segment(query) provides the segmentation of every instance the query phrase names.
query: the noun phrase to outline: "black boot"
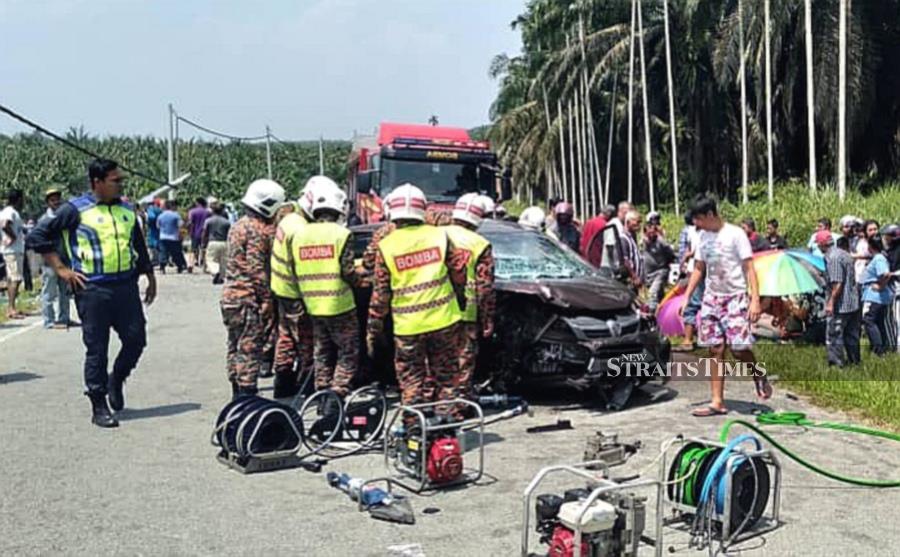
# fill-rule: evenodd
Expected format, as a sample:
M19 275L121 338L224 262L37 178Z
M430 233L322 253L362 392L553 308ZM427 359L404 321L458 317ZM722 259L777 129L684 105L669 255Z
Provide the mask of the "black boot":
M123 389L125 381L125 377L120 377L115 374L110 375L108 385L108 395L110 407L117 412L123 410L125 403Z
M119 423L112 414L107 404L106 395L101 393L88 393L92 406L92 423L100 427L109 428L118 427Z
M277 399L292 398L299 392L300 386L297 382L297 378L292 374L275 373L274 381L273 398Z

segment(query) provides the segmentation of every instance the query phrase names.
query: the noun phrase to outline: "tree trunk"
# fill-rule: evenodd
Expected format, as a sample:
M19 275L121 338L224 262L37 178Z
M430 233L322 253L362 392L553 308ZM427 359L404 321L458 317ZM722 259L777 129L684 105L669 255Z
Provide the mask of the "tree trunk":
M639 37L640 38L639 49L641 72L643 115L644 123L645 149L650 210L655 212L655 193L652 162L651 145L647 88L647 77L645 61L644 40L644 34L642 22L642 0L638 0L638 7L637 14Z
M764 5L765 21L764 25L765 39L765 72L766 118L767 164L768 192L768 202L772 204L774 197L773 145L772 132L772 110L771 87L770 20L770 0L764 0Z
M838 101L838 138L837 177L839 200L844 201L846 193L846 172L847 156L846 133L846 98L847 76L847 36L848 0L840 0L839 17L839 68Z
M812 0L805 0L805 40L807 107L807 120L808 138L809 146L808 150L809 158L809 184L811 191L815 191L817 187L816 150L815 125L815 114L813 52L812 17L811 6Z
M629 54L629 89L627 149L628 170L627 174L628 178L627 183L627 200L633 203L633 107L634 85L634 48L636 27L637 7L637 0L632 0L632 15Z
M739 69L741 108L740 112L741 118L742 150L741 162L742 168L741 182L742 186L742 203L746 204L749 200L748 192L749 170L747 128L746 99L746 90L744 41L743 0L738 0L739 45L740 57L740 69Z
M663 0L666 63L669 110L670 138L672 161L671 173L673 182L674 206L676 216L680 214L679 183L675 117L674 100L674 89L672 71L669 21L668 4L669 0Z

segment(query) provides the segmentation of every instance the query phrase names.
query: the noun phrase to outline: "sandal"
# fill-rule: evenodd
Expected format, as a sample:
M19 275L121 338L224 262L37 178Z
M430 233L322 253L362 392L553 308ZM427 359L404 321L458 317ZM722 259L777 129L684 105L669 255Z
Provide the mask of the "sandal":
M728 414L728 409L721 409L708 405L701 408L697 408L692 411L691 415L695 417L704 417L723 416Z

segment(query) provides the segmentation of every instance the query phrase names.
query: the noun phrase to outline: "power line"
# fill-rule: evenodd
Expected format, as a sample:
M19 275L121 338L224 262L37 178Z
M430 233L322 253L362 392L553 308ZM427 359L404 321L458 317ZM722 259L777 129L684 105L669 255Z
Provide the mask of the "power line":
M0 111L39 132L67 146L93 158L106 158L73 142L61 136L34 122L28 118L17 113L6 106L0 105ZM121 169L131 174L161 185L169 185L168 181L159 179L121 164L118 165Z
M267 135L255 136L250 136L242 137L220 132L204 126L180 115L176 115L177 120L181 121L199 130L212 135L235 141L257 141L266 139Z

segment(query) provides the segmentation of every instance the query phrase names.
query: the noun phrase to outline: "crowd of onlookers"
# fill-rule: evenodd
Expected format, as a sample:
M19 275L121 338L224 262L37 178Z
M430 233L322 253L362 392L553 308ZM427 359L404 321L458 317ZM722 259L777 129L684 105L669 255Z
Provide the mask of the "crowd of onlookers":
M195 267L213 275L213 284L223 284L228 230L237 217L233 210L213 197L208 198L198 197L187 213L182 213L176 200L155 199L140 203L137 212L144 231L153 264L162 274L172 266L179 273L192 273ZM30 291L34 288L32 276L41 276L40 295L44 327L50 329L63 329L80 324L71 317L69 289L43 261L39 255L26 251L25 238L36 223L34 219L24 219L22 215L25 199L22 191L15 189L7 192L4 205L0 213L0 253L3 257L0 266L0 279L5 279L7 303L6 318L11 319L23 319L27 316L20 308L21 290ZM45 209L36 221L51 220L64 201L62 188L52 187L44 192ZM65 253L64 246L60 246L60 252Z
M823 286L818 291L780 296L764 296L760 298L761 314L752 327L755 335L782 341L797 339L829 344L829 363L840 366L859 362L861 330L865 330L873 353L878 355L897 350L900 315L900 226L847 215L839 220L839 231L832 231L831 219L823 217L818 220L808 241L794 243L793 251L812 255L810 271ZM647 213L646 222L633 205L624 201L615 206L609 204L598 214L582 223L576 221L572 204L559 199L551 199L546 217L541 209L532 206L523 212L518 222L526 227L544 230L597 267L615 265L609 247L615 237L600 233L611 224L618 232L621 255L629 284L637 291L643 292L649 310L654 312L672 285L683 290L695 264L700 243L700 232L695 223L695 215L688 211L684 218L684 225L675 241L670 243L657 212ZM739 224L753 253L792 249L789 241L779 232L779 222L775 219L767 220L764 233L759 232L753 218L744 218ZM697 331L697 320L705 285L704 280L692 293L682 317L685 328L684 343L675 349L685 350L693 347Z

